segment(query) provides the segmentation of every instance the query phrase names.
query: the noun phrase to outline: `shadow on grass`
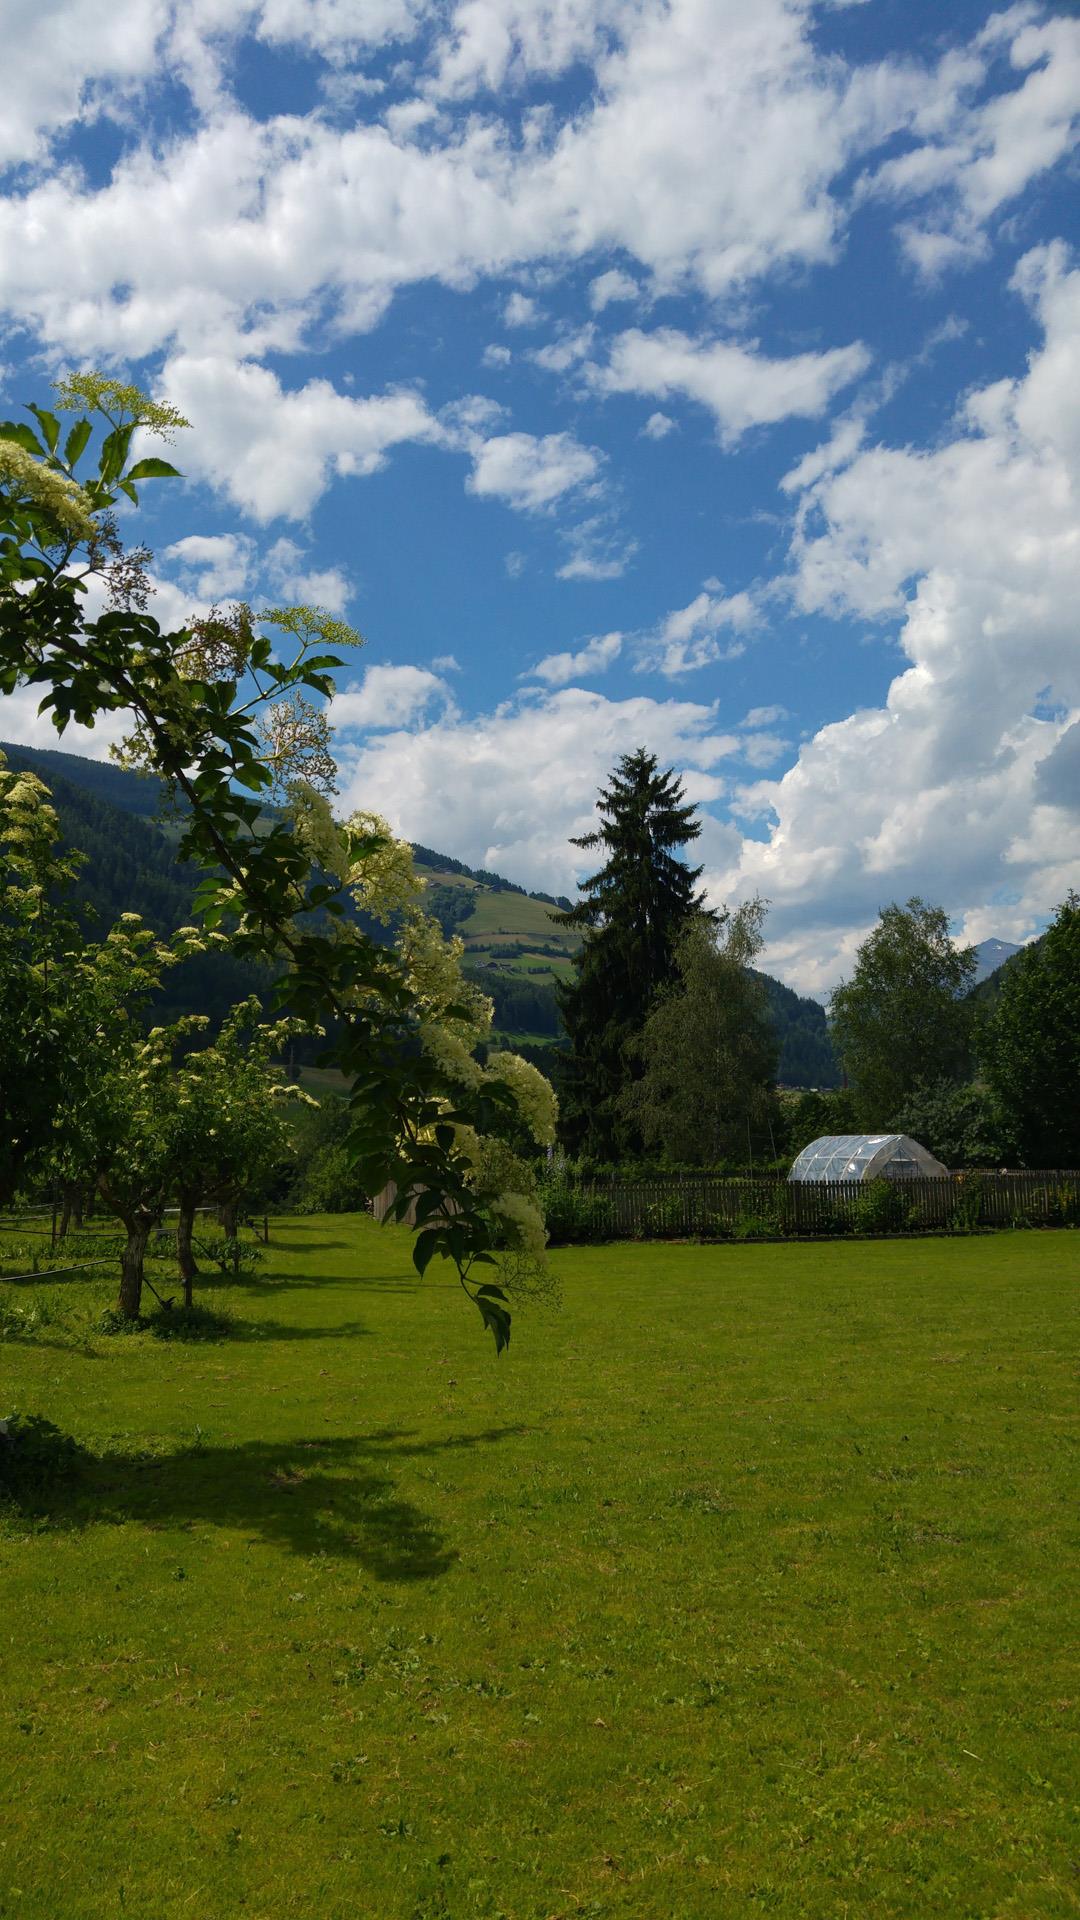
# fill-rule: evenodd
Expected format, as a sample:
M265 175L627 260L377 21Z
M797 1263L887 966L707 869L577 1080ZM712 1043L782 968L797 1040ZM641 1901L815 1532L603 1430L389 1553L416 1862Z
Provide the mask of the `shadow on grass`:
M395 1293L405 1297L419 1291L419 1281L408 1276L368 1275L345 1273L322 1275L267 1274L237 1278L212 1272L200 1272L195 1282L195 1301L203 1294L219 1295L223 1293L251 1299L258 1299L299 1290L346 1288L358 1292Z
M223 1338L254 1342L263 1341L331 1340L371 1337L371 1329L359 1321L338 1322L330 1325L304 1326L269 1319L257 1320L233 1319L229 1317L229 1331Z
M28 1349L44 1349L74 1355L80 1358L94 1360L100 1357L99 1352L89 1343L93 1328L85 1328L66 1336L46 1334L36 1330L22 1331L5 1330L0 1340L0 1356L6 1347L15 1346Z
M271 1253L278 1250L288 1252L298 1252L309 1255L314 1251L351 1251L355 1253L356 1249L354 1242L319 1238L316 1240L313 1235L302 1235L296 1236L272 1232L269 1242L264 1243L260 1240L258 1244Z
M140 1524L153 1529L199 1523L226 1526L304 1557L320 1553L355 1562L375 1579L391 1582L437 1579L450 1570L459 1557L433 1518L399 1496L383 1463L496 1444L526 1430L504 1426L425 1442L406 1430L384 1429L365 1436L248 1443L235 1447L192 1446L163 1458L115 1452L99 1456L57 1434L61 1469L43 1481L37 1476L21 1495L16 1481L7 1488L8 1502L28 1520L74 1530L109 1524Z

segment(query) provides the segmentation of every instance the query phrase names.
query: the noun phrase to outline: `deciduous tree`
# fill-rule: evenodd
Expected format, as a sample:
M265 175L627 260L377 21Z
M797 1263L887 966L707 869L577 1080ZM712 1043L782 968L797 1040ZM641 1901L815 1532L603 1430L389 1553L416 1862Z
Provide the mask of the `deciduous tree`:
M1080 1166L1080 895L1070 892L1041 940L1009 962L993 1013L980 1034L979 1047L983 1071L1015 1129L1021 1154L1028 1166L1070 1168Z
M102 375L78 375L60 384L58 403L80 415L65 437L56 413L31 407L35 422L0 422L0 693L35 684L61 733L71 720L90 725L104 711L131 716L130 753L164 779L187 804L178 857L195 859L208 871L197 901L208 926L230 925L239 952L288 967L280 990L284 1011L311 1024L335 1025L327 1058L351 1083L351 1146L369 1191L392 1181L403 1198L423 1186L428 1214L414 1254L420 1267L436 1254L449 1260L501 1349L509 1337L510 1314L503 1288L483 1274L513 1234L513 1224L492 1206L470 1155L470 1143L519 1126L516 1086L494 1070L478 1077L454 1071L424 1039L425 1011L402 956L380 948L355 926L326 927L327 915L342 922L342 893L387 846L381 834L350 827L328 861L303 837L297 814L267 816L266 801L293 793L299 806L326 789L331 776L324 708L340 658L326 649L356 636L318 608L277 609L256 621L242 608L165 635L147 612L141 557L121 551L113 511L120 494L137 504L139 483L176 473L165 460L129 458L136 429L168 434L183 423L173 411ZM85 578L94 573L105 578L114 604L98 618L87 617ZM80 482L78 466L101 425L97 472Z
M913 896L904 907L894 903L881 911L878 923L859 948L853 976L833 992L830 1006L834 1044L852 1086L860 1125L872 1131L893 1126L905 1102L923 1082L964 1079L970 1064L971 1011L964 998L972 983L976 962L974 950L953 944L945 911Z
M175 1065L171 1085L166 1086L160 1121L177 1207L177 1257L186 1306L192 1305L192 1289L197 1270L193 1244L194 1225L199 1206L209 1203L230 1211L233 1234L239 1205L262 1185L289 1153L289 1139L283 1107L286 1098L303 1098L298 1089L287 1085L271 1063L293 1029L292 1022L263 1023L259 1001L255 997L233 1008L216 1039L204 1047L184 1054Z
M736 1153L741 1157L767 1117L774 1090L778 1049L764 981L749 970L763 943L764 902L757 899L729 912L689 918L675 945L676 980L659 994L637 1044L643 1072L622 1094L623 1110L640 1131L646 1145L677 1163L710 1165Z

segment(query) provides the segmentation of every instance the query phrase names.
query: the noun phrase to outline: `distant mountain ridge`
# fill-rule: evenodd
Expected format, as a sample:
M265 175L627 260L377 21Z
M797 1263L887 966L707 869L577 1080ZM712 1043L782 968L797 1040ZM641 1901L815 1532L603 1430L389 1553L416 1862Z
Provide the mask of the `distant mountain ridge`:
M52 791L65 844L87 855L75 892L99 929L109 926L124 911L138 911L155 928L166 933L192 919L191 900L200 872L177 861L178 816L168 811L163 783L156 778L60 751L0 743L8 764L35 772ZM554 984L569 974L580 936L553 923L550 911L570 904L569 900L527 890L505 877L417 844L413 856L427 883L425 905L447 932L459 933L465 945L465 969L494 1000L497 1034L531 1050L557 1046L562 1035ZM826 1088L840 1084L824 1008L763 973L780 1049L778 1077L783 1085ZM227 955L206 955L177 969L155 1011L155 1019L173 1019L181 1012L201 1010L217 1021L232 1002L256 990L265 997L271 981L267 971Z
M972 985L978 985L996 971L1010 959L1023 950L1022 946L991 937L977 944L974 949L977 961L977 966Z

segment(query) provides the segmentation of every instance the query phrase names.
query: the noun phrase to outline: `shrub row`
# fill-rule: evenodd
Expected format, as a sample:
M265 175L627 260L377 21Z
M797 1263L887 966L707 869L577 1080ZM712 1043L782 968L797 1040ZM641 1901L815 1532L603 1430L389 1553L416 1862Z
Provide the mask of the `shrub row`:
M672 1190L646 1197L639 1188L541 1181L540 1196L552 1245L591 1244L621 1239L654 1240L691 1238L709 1241L749 1242L812 1237L829 1238L945 1231L962 1234L989 1227L1079 1226L1080 1188L1076 1182L1053 1184L1015 1196L1003 1212L999 1182L991 1175L974 1174L950 1184L949 1192L939 1195L930 1218L921 1199L902 1184L881 1179L826 1196L818 1192L812 1206L786 1183L757 1185L745 1202L710 1208L708 1190L671 1183Z

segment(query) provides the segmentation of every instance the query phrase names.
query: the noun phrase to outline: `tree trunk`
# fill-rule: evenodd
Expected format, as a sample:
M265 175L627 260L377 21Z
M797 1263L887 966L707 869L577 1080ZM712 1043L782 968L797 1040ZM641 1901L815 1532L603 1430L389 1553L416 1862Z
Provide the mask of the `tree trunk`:
M218 1211L218 1221L224 1233L227 1238L236 1238L239 1222L239 1202L235 1199L231 1199L220 1204Z
M177 1228L177 1253L179 1272L184 1287L184 1306L189 1309L193 1303L193 1282L199 1273L193 1250L192 1241L195 1216L195 1202L181 1194Z
M78 1185L65 1183L62 1189L62 1215L59 1230L59 1238L65 1238L72 1223L80 1230L83 1225L83 1208L84 1200L82 1188Z
M122 1317L136 1320L140 1314L145 1257L152 1221L150 1217L137 1215L123 1220L128 1236L121 1257L121 1279L117 1310Z

